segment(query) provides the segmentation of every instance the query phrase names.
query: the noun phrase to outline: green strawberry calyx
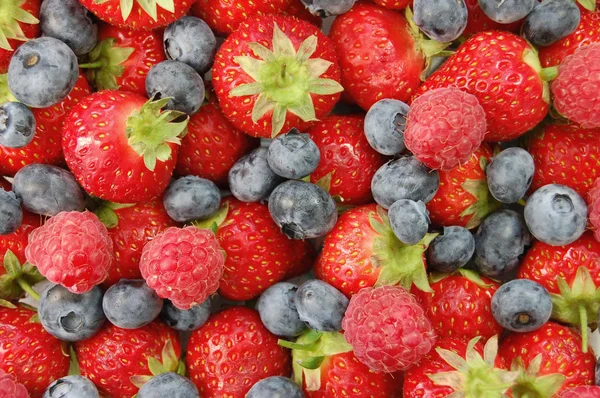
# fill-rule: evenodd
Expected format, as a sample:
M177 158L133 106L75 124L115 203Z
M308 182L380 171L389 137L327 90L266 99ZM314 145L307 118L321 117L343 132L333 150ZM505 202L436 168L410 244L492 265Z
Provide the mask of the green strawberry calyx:
M460 218L464 217L471 216L466 226L467 229L472 229L477 227L486 216L500 207L500 203L490 194L486 179L484 178L475 180L471 179L465 180L460 186L477 200L460 213ZM479 160L479 164L484 173L490 161L482 155Z
M125 69L124 64L134 52L134 48L116 46L117 39L113 38L108 38L97 43L88 55L90 62L81 64L78 67L85 69L89 69L87 73L90 80L94 85L97 90L101 90L110 89L115 90L120 87L117 83L117 78L123 75Z
M222 225L225 221L229 212L229 202L224 202L219 209L208 218L201 220L197 220L192 222L193 226L199 229L211 229L216 236L218 227Z
M481 288L485 289L494 286L491 284L487 283L482 279L480 274L473 270L461 268L452 273L445 273L433 272L429 274L429 279L430 283L436 283L450 276L455 275L459 275L472 282ZM494 281L493 279L490 280Z
M29 39L22 30L20 23L29 24L31 25L39 23L39 20L29 12L21 8L22 5L26 3L27 0L9 0L0 2L0 48L7 50L11 50L13 49L8 40L28 41Z
M272 136L274 137L280 133L285 123L288 111L306 122L317 120L312 95L332 95L343 91L343 87L336 80L320 78L332 65L332 62L318 58L311 58L317 49L318 39L316 35L309 35L296 51L290 38L274 23L272 46L272 50L257 42L248 43L249 47L258 59L251 56L234 56L234 61L239 64L242 70L252 78L254 82L241 85L231 90L230 95L236 97L257 95L252 113L252 119L255 124L264 116L272 111Z
M511 365L511 370L519 373L511 392L513 398L551 398L560 390L566 379L564 375L557 373L538 376L541 368L542 360L542 354L535 357L530 363L528 367L525 366L521 357L515 358Z
M485 344L483 357L476 351L475 346L479 340L480 336L469 341L465 358L450 350L436 348L437 354L456 370L427 375L436 385L452 387L455 391L446 398L502 398L507 391L511 388L519 375L519 371L509 371L494 367L498 349L498 336L491 337Z
M135 206L135 204L123 204L107 201L97 198L93 198L94 204L96 205L93 212L104 225L109 229L114 228L118 226L119 219L116 210L127 208Z
M165 342L163 347L160 360L152 356L148 356L148 367L152 375L137 375L130 378L131 382L137 387L140 388L154 376L157 376L164 373L174 372L185 377L186 371L185 363L178 358L175 352L174 347L170 339Z
M542 96L544 101L548 104L550 101L550 88L548 82L554 79L557 75L558 69L557 67L543 68L540 61L539 57L538 52L532 44L528 42L528 49L526 49L523 55L523 62L524 62L537 72L541 79L543 88Z
M584 8L591 12L594 12L596 8L596 1L594 0L577 0L577 4L578 3Z
M14 96L10 90L8 84L8 73L4 73L6 74L0 74L0 103L11 102L19 102Z
M159 6L164 9L172 13L176 12L175 11L175 7L174 0L120 0L121 15L124 22L128 19L133 9L134 1L138 3L138 4L154 21L158 21L157 8ZM94 4L102 4L107 2L111 0L94 0Z
M30 286L37 284L45 279L39 272L35 266L27 262L22 265L14 253L9 249L4 256L3 262L5 273L0 276L0 299L7 300L14 300L22 298L25 292L35 299L39 301L39 294Z
M379 267L380 271L376 286L391 285L400 285L409 291L413 283L419 289L426 292L431 292L432 290L429 284L424 259L424 254L430 243L438 234L429 232L419 243L412 245L406 245L398 239L391 228L390 222L385 210L377 205L377 212L369 215L370 226L379 234L373 239L373 253L371 260L374 266Z
M299 336L295 343L284 340L279 340L279 345L288 348L292 350L292 354L294 377L295 382L300 386L304 383L308 391L318 391L321 387L321 370L327 363L329 358L335 355L347 352L352 351L353 347L345 340L343 334L336 332L319 332L314 330L310 330Z

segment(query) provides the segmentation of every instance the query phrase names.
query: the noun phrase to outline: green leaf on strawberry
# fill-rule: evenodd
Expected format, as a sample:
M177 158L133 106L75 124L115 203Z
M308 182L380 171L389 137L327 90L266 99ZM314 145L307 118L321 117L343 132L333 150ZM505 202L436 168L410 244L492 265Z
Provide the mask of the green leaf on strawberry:
M556 373L538 376L541 368L543 356L539 354L529 363L529 367L525 367L521 357L517 357L511 364L511 370L520 372L511 391L512 397L517 398L538 397L542 398L547 397L553 397L560 389L566 380L564 374Z
M208 218L203 220L197 220L192 222L192 225L199 229L211 229L216 235L216 230L225 220L229 211L229 203L225 202L219 209L218 211L213 214Z
M98 90L111 89L118 89L119 85L117 83L116 78L122 76L125 70L124 64L136 49L129 47L122 47L116 46L117 39L113 38L108 38L100 41L88 55L90 60L86 63L80 65L80 68L89 69L88 76Z
M13 300L22 298L25 292L29 293L34 298L39 299L38 294L30 287L45 279L39 272L36 267L28 262L22 265L18 259L11 250L7 250L3 260L3 264L6 272L0 276L0 299L9 300Z
M484 180L467 180L460 186L467 192L476 198L475 202L460 213L460 217L472 216L469 220L466 226L467 229L471 229L477 227L486 216L500 207L500 203L489 193L487 182Z
M13 50L8 40L9 39L21 41L25 41L29 40L21 28L20 23L31 24L38 24L39 20L29 12L20 7L28 0L10 0L8 1L3 1L0 5L0 48L7 50Z
M594 0L577 0L577 4L578 2L582 7L591 12L594 12L596 8L596 1Z
M8 84L8 73L4 73L6 74L0 74L0 103L11 102L18 102L18 101L14 96L10 90Z
M78 360L76 353L72 344L69 344L69 349L70 365L68 374L71 375L81 375L80 368Z
M170 339L165 342L163 347L160 360L152 356L148 357L148 367L152 375L140 375L132 376L130 380L136 387L140 388L154 376L157 376L164 373L175 372L185 377L185 365L176 355L172 341Z

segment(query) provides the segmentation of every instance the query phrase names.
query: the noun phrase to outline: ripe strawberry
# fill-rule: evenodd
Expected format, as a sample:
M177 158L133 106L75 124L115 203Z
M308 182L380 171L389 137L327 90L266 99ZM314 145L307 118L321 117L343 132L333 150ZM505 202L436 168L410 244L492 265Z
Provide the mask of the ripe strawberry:
M466 37L485 31L502 30L513 32L518 32L522 24L522 21L518 21L510 24L500 24L490 19L483 11L480 7L478 0L465 0L468 12L468 17L467 26L462 35Z
M291 267L285 275L284 279L290 279L304 274L312 270L316 257L316 251L312 242L308 240L298 241L294 249L292 254L294 258Z
M304 131L314 121L323 117L331 111L338 100L342 88L339 82L340 75L334 48L329 39L315 26L292 17L268 15L249 19L241 24L239 29L227 38L217 53L212 72L213 84L223 112L237 128L253 136L273 137L294 127Z
M7 398L29 398L30 396L27 390L24 385L18 382L15 375L11 373L6 373L0 368L0 396Z
M369 204L351 209L340 216L334 229L326 236L323 248L315 265L316 276L332 285L349 297L357 293L360 289L376 285L394 285L399 284L408 289L414 283L420 290L431 291L426 274L424 253L431 241L435 238L436 234L428 234L417 245L406 245L400 242L393 233L385 210L373 204Z
M185 131L188 119L174 121L183 114L173 111L161 111L170 98L152 101L136 94L120 91L107 90L93 94L74 107L64 123L63 146L66 162L82 187L90 194L105 200L121 203L148 201L160 195L169 184L176 162L180 135Z
M202 396L217 397L244 398L249 389L258 381L271 376L289 376L291 365L289 351L277 345L277 337L270 333L263 325L257 312L247 307L232 307L211 316L207 322L199 329L193 332L189 341L186 355L189 374L192 380L198 388Z
M63 123L69 111L84 98L91 94L91 90L87 81L84 76L80 75L74 88L71 92L63 101L49 108L39 108L31 109L36 119L36 133L32 141L25 147L16 149L0 146L0 175L14 176L22 167L29 164L38 163L57 165L64 163L64 159L61 142ZM5 100L15 100L9 98Z
M500 285L498 283L469 270L462 269L455 275L440 275L441 279L435 277L430 284L432 292L424 292L413 288L411 291L425 310L426 315L430 320L439 337L455 337L469 340L478 336L482 336L484 341L495 335L499 335L503 329L495 320L491 311L491 298Z
M477 227L485 217L499 207L499 204L488 191L485 169L491 160L492 151L489 145L483 143L474 153L469 161L461 166L449 171L439 171L440 181L439 188L432 200L426 204L432 223L442 226L461 226L471 229Z
M97 90L104 90L109 89L113 90L120 89L133 92L143 96L147 95L145 85L146 76L151 68L158 63L166 60L162 40L162 35L156 31L134 31L103 23L99 28L97 45L88 55L89 59L87 63L79 65L83 68L88 69L87 76Z
M374 3L386 8L390 9L401 10L406 8L407 6L412 5L412 0L373 0Z
M23 263L26 261L25 253L25 249L28 243L28 237L31 232L42 225L43 221L41 216L24 211L23 214L23 221L20 227L16 231L11 234L5 235L0 235L0 259L4 258L5 255L8 250L12 251L20 262ZM4 270L0 266L0 274L4 273Z
M462 44L454 54L435 72L424 82L417 93L419 95L436 88L454 86L476 96L486 113L488 129L485 139L490 142L507 141L517 138L541 122L548 112L549 92L547 83L541 78L542 69L536 52L525 40L511 33L495 31L488 31L474 35Z
M165 26L174 21L184 16L193 4L193 0L83 0L79 0L84 6L102 20L107 22L112 25L133 30L144 30L149 31L156 28Z
M339 196L343 204L356 205L372 202L371 187L371 181L374 174L385 162L386 158L375 151L369 144L364 134L363 126L364 122L364 115L349 115L339 116L328 116L311 128L308 132L320 150L321 156L318 167L310 176L311 182L316 183L321 182L332 196Z
M122 329L107 322L104 328L98 333L89 339L76 343L74 347L80 367L81 375L87 377L98 387L99 391L113 398L129 398L138 392L138 388L134 382L159 370L174 371L178 369L181 350L178 334L167 326L156 321L137 329ZM152 364L153 360L162 361L163 369L158 369Z
M41 0L11 0L3 2L1 11L0 34L0 73L7 73L9 63L13 53L21 44L40 35L39 16Z
M322 27L323 21L321 17L311 14L310 12L302 2L301 0L291 0L290 5L283 13L285 15L294 16L300 19L305 20L318 27Z
M0 344L2 348L0 352L0 368L6 372L15 374L18 382L22 383L33 398L41 397L47 386L55 380L68 374L69 366L69 357L62 352L60 341L45 331L40 323L30 321L36 313L28 308L11 306L11 308L0 307Z

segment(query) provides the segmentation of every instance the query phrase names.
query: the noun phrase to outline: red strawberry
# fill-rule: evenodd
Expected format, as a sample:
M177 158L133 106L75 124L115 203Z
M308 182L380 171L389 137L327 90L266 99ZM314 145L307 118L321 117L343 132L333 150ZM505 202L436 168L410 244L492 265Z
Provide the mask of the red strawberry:
M167 25L185 15L195 1L191 0L90 0L79 0L83 5L100 19L113 25L133 30L150 30Z
M6 73L13 53L19 46L29 39L32 39L40 35L39 16L41 0L10 0L3 2L0 14L1 14L0 31L0 73Z
M463 43L455 53L435 72L420 87L417 95L436 88L454 86L476 96L486 113L488 132L485 138L488 141L507 141L517 138L541 122L548 112L549 92L547 82L543 81L540 75L542 71L538 57L534 49L523 39L511 33L496 31L486 31L473 36Z
M318 16L311 14L310 12L302 2L301 0L291 0L291 5L282 13L286 15L294 16L300 19L305 20L309 22L318 27L322 27L323 20Z
M30 321L36 313L28 308L11 306L15 308L0 307L0 359L0 368L6 372L15 374L18 382L22 383L33 398L40 398L50 383L59 378L67 375L69 368L69 357L63 353L60 340L47 333L40 323Z
M277 345L277 337L269 332L263 325L257 312L247 307L232 307L210 317L206 324L191 334L187 349L187 359L189 374L192 380L198 388L202 396L215 397L244 398L249 389L258 381L271 376L289 376L291 365L289 351Z
M158 370L152 363L152 358L162 362L165 371L174 371L178 369L181 350L178 334L167 326L156 321L137 329L121 329L107 322L104 328L97 334L89 339L76 343L74 347L79 363L81 374L91 380L101 392L115 398L129 398L138 392L138 387L132 382L144 377L149 376Z
M403 9L410 5L412 5L412 0L373 0L374 3L386 8L392 9L399 10Z
M477 33L494 30L504 30L512 32L518 32L523 21L519 21L509 24L500 24L490 19L483 11L480 7L478 0L465 0L468 12L468 17L467 26L463 34L466 37L470 36Z
M3 259L5 254L9 250L13 252L22 265L26 260L25 255L25 249L28 243L28 237L31 232L42 225L42 216L37 215L24 211L23 214L23 221L20 227L16 231L11 234L5 235L0 235L0 259ZM0 266L0 274L2 274L4 270Z
M64 123L63 146L66 161L81 186L90 194L103 199L119 203L130 203L150 200L160 195L168 185L175 167L180 140L179 136L185 131L188 119L181 121L174 121L183 114L172 111L161 112L169 98L149 102L143 97L129 92L108 90L93 94L74 107Z
M353 208L340 216L334 229L326 236L322 250L315 266L316 276L332 285L349 297L355 294L362 288L377 285L393 285L400 284L407 289L414 283L420 290L431 291L426 274L424 252L436 234L428 234L417 245L405 245L398 240L391 229L386 211L373 204Z
M426 204L431 221L440 226L462 226L471 229L477 227L484 217L498 208L499 204L488 191L485 169L491 160L492 151L489 145L483 143L475 152L469 161L461 166L449 171L439 171L440 181L438 190L432 200Z
M318 167L310 176L313 183L321 181L321 185L325 186L330 194L341 198L343 204L357 205L372 202L371 187L371 180L376 171L385 163L386 158L375 151L369 144L365 136L363 128L364 120L364 115L346 115L344 116L330 116L325 118L308 131L312 139L319 148L321 155Z
M312 270L316 256L316 251L312 241L306 240L304 241L297 241L300 243L293 243L297 246L294 247L293 254L294 259L291 267L285 275L284 279L290 279L304 274Z
M89 53L89 62L79 66L90 70L86 74L97 90L114 89L120 89L137 93L143 96L147 95L145 85L146 76L151 68L158 63L166 60L162 40L162 34L156 31L133 31L107 24L100 24L99 35L97 46Z
M237 128L253 136L271 137L295 127L303 131L313 122L325 116L332 110L342 90L339 80L339 69L333 45L327 37L315 26L292 17L268 15L249 19L242 23L237 31L228 37L217 53L212 72L213 84L223 112Z

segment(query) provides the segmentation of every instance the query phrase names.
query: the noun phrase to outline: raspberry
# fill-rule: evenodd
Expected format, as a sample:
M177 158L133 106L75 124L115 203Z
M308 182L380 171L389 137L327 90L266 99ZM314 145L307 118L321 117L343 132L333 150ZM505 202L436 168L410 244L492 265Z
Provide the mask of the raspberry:
M210 230L187 227L182 229L175 227L169 227L144 246L140 263L141 274L151 288L155 290L161 298L169 298L177 308L186 310L203 302L218 289L224 266L225 257L214 234Z
M10 373L6 373L0 368L0 397L5 398L29 398L29 395L26 388L22 384L18 383L14 374Z
M600 386L578 386L567 390L560 395L560 398L600 398Z
M557 111L567 118L585 128L595 128L600 127L600 93L600 42L579 48L575 53L565 58L558 68L558 76L552 83L551 88L554 95L554 105Z
M94 286L100 284L106 279L109 269L113 263L113 245L106 228L92 212L62 212L47 221L43 226L36 229L29 236L29 243L25 251L26 259L36 266L42 275L52 282L60 284L73 293L80 294L90 291Z
M591 189L588 194L588 219L591 226L594 231L594 236L596 240L600 242L600 178L595 180L595 181Z
M467 162L476 149L480 146L485 136L487 125L484 110L475 96L455 88L450 87L431 90L416 98L412 103L405 128L405 145L414 155L417 159L432 169L447 171Z
M353 346L356 357L374 371L390 373L406 369L416 363L434 347L436 340L436 335L422 308L415 299L413 295L400 286L385 286L373 288L364 288L351 298L342 323L346 340Z

